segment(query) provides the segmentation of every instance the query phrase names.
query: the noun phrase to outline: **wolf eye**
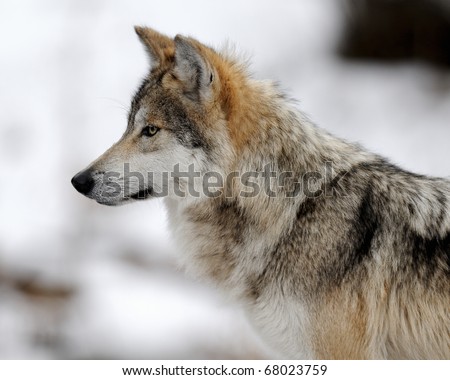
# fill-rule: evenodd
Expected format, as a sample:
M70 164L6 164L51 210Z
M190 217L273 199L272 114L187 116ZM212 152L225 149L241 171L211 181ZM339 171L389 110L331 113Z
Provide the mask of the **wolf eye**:
M153 125L147 125L146 128L145 126L141 132L141 133L142 136L151 137L153 136L161 129Z

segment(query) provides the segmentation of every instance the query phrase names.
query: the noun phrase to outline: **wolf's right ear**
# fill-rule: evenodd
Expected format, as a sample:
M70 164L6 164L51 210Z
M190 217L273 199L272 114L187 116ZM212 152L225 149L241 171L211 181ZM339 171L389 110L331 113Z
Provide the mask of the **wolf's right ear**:
M173 40L169 37L158 32L152 29L147 27L135 26L134 29L140 40L144 46L150 58L151 69L153 69L162 66L171 61L172 61L175 53L175 44Z

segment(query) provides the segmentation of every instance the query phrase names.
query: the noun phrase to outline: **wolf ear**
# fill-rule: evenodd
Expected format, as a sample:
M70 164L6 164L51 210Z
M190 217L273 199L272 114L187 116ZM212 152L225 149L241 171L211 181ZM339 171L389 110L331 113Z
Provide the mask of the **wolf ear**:
M210 97L212 92L213 72L207 60L206 60L199 47L199 43L192 39L179 35L174 38L175 44L175 61L174 74L180 79L184 86L185 95L192 100L196 101L205 100Z
M169 37L158 32L152 29L147 27L135 26L134 29L140 40L144 46L150 58L151 62L151 69L153 69L162 66L173 59L175 48L175 44L173 40Z

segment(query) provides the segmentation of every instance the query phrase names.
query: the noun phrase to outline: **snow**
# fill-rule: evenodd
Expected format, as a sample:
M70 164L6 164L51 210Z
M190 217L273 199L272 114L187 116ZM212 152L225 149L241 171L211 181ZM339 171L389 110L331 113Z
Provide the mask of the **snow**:
M300 100L299 107L322 127L339 136L358 142L410 170L445 177L450 171L446 144L450 135L450 74L420 63L391 65L343 62L335 56L334 51L341 28L338 2L327 0L245 1L130 1L21 0L0 3L0 171L0 358L254 358L268 355L239 309L216 290L187 278L176 267L176 247L171 244L163 205L158 200L117 208L106 208L81 197L71 187L70 178L120 137L125 127L127 107L134 90L147 69L147 60L131 26L144 23L170 35L183 33L215 46L222 46L228 40L236 45L236 49L252 56L252 68L257 78L273 78L295 98Z

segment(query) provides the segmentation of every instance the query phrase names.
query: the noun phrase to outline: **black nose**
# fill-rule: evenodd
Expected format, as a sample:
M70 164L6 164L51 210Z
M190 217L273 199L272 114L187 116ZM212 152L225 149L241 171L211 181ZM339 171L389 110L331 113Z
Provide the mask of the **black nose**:
M94 186L94 180L90 174L89 172L80 172L72 178L71 182L77 191L85 195L86 195L91 191Z

